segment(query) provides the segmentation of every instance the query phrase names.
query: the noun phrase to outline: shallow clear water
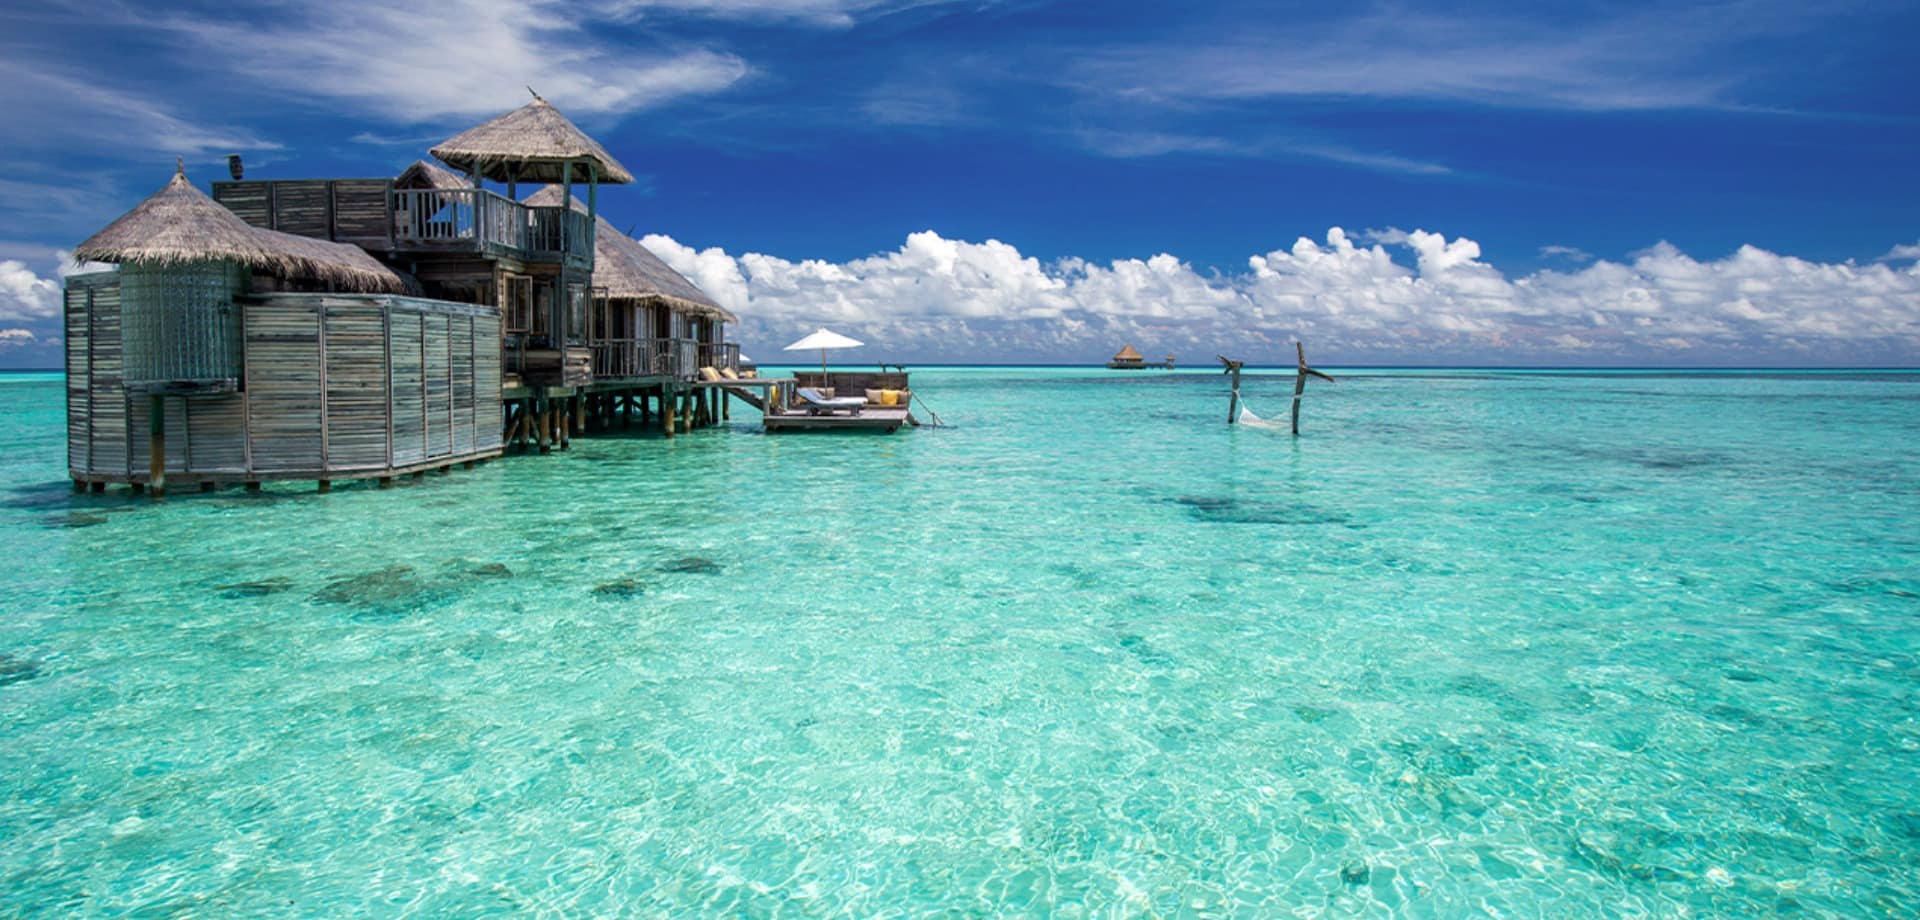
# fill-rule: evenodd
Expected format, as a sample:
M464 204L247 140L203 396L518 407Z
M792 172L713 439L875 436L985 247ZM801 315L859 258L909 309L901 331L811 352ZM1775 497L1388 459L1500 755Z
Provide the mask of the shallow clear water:
M1214 373L980 370L916 371L915 385L955 428L884 436L762 436L741 409L732 427L665 441L651 435L586 438L562 455L509 459L394 489L286 487L166 500L69 494L56 375L0 377L8 431L0 455L0 915L208 914L349 915L591 914L1213 916L1910 915L1920 893L1920 374L1355 373L1310 391L1303 438L1225 425L1224 379ZM1252 376L1245 387L1257 413L1282 415L1291 376Z

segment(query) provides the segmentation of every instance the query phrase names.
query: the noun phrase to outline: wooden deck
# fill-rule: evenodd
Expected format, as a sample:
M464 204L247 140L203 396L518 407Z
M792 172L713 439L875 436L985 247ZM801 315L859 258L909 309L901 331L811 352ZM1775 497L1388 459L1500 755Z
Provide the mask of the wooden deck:
M892 433L904 425L918 425L906 407L866 407L857 416L843 413L810 415L803 411L776 412L765 416L765 427L768 432L788 431L865 430Z

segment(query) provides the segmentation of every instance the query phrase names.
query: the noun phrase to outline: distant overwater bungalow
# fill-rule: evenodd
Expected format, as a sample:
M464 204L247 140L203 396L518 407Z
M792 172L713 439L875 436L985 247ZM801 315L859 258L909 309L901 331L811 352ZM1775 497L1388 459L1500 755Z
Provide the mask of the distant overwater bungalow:
M379 480L484 461L516 445L546 453L591 428L656 424L668 437L727 418L730 397L777 414L793 382L741 375L739 349L725 334L738 318L597 212L599 188L633 181L625 166L538 96L530 104L452 137L393 178L246 179L237 156L229 161L233 177L202 193L180 170L154 195L76 248L74 257L115 267L69 277L65 294L70 472L76 488L247 485L279 480ZM522 201L522 184L546 186Z

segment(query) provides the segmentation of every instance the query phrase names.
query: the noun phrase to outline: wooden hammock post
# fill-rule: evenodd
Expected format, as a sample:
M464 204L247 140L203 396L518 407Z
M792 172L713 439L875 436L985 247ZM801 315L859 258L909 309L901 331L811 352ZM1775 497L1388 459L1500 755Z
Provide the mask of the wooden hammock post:
M1300 407L1306 382L1308 376L1318 377L1329 382L1334 382L1334 378L1309 367L1305 359L1303 343L1296 342L1298 361L1295 386L1291 409L1291 430L1293 435L1298 436Z
M1228 359L1221 355L1216 355L1226 368L1223 372L1231 377L1231 388L1229 416L1228 421L1230 425L1237 423L1240 399L1239 391L1240 385L1240 374L1243 362Z

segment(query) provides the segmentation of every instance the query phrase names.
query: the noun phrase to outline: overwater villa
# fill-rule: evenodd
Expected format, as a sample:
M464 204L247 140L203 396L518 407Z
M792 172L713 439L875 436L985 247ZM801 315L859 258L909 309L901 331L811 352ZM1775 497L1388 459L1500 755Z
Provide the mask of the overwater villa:
M395 178L246 180L235 159L232 181L214 182L210 198L178 172L160 191L77 248L74 257L118 266L68 278L65 301L70 472L78 489L120 483L159 490L170 480L202 485L290 480L381 479L486 460L518 442L545 452L592 425L658 423L668 436L724 418L725 399L779 388L780 381L735 382L739 347L725 340L725 325L738 319L597 213L598 188L633 181L627 169L543 99L454 136L430 151L441 165L419 160ZM520 184L549 186L521 202Z
M1144 356L1130 344L1125 344L1120 351L1116 353L1106 366L1111 369L1145 369Z

